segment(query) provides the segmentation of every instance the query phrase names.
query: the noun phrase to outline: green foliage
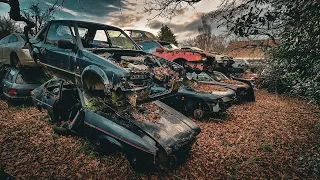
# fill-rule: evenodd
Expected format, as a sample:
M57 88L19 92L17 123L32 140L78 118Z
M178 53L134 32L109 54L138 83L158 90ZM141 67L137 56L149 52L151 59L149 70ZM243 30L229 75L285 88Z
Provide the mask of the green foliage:
M159 33L158 34L159 39L162 41L164 41L172 43L176 45L178 45L178 41L177 43L176 37L170 28L171 27L169 27L166 25L162 25L162 26Z
M300 12L304 12L300 14L299 20L289 21L283 32L280 45L271 51L271 55L262 86L267 88L272 91L276 91L280 93L286 92L305 97L315 103L320 103L320 38L319 34L320 30L320 4L316 5L311 1L305 4L302 9L296 9ZM296 6L298 8L302 8L301 6Z

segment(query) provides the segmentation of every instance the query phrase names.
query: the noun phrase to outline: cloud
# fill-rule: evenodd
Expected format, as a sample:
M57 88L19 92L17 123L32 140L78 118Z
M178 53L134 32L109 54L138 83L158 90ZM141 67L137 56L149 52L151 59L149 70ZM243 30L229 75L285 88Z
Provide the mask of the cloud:
M165 22L157 20L150 21L148 24L148 27L155 30L160 30L160 29L163 23L167 25L172 29L173 33L177 35L178 40L181 40L186 39L189 37L193 37L199 34L198 30L201 25L202 27L202 23L201 16L205 14L206 13L197 12L199 13L194 13L191 17L189 22L181 23ZM222 34L225 29L219 29L217 28L218 24L214 23L211 23L212 31L212 33L217 34L215 35Z
M110 21L112 25L122 27L126 27L133 26L144 17L143 16L142 14L132 13L128 13L130 14L119 14L111 16L112 18L112 20Z

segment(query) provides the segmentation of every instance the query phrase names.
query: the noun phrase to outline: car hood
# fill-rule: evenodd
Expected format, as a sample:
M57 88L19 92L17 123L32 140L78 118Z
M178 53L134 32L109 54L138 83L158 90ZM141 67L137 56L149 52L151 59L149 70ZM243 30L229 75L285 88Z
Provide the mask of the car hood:
M244 85L239 85L227 83L215 81L200 81L198 82L204 83L217 85L231 89L235 91L237 91L238 88L243 88L248 89L250 86L249 85L244 83Z
M159 101L152 102L161 109L159 111L160 117L155 124L149 121L136 119L132 122L162 146L169 155L173 151L178 150L182 145L186 144L195 139L195 137L201 132L200 127L195 124L195 123L185 116L170 107Z
M195 53L199 53L210 57L215 57L215 54L203 51L195 50L187 50L187 51Z
M190 87L184 86L180 88L178 92L181 95L191 97L198 98L202 99L206 101L216 101L224 97L226 97L233 98L235 95L235 91L228 89L229 90L224 92L218 91L214 91L211 93L205 93L196 91Z

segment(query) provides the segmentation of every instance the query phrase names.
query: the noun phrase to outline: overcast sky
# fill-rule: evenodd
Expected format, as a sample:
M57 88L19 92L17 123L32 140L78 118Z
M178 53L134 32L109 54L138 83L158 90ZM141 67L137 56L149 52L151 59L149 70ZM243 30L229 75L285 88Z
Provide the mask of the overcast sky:
M179 41L195 36L197 33L198 26L201 25L201 21L200 16L205 13L215 10L219 4L221 0L204 0L194 5L194 8L190 7L186 9L182 10L177 13L177 16L170 20L161 18L150 19L155 16L143 13L144 3L145 0L65 0L64 6L58 11L54 15L56 19L70 19L90 21L102 23L117 26L125 29L127 28L145 30L149 31L155 34L159 31L161 24L167 24L174 32L176 34ZM20 0L21 9L27 8L32 1L36 2L40 1L40 7L49 8L56 0ZM9 10L9 5L0 2L0 15L7 15ZM214 24L212 31L217 34L221 32L221 30L217 29Z

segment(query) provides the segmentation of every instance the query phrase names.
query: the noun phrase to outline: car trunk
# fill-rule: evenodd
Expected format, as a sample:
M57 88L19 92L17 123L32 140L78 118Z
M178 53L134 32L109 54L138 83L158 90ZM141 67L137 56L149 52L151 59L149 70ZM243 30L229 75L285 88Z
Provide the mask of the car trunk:
M31 91L40 86L42 84L14 84L12 87L12 89L16 89L17 91L17 97L24 97L31 96Z

